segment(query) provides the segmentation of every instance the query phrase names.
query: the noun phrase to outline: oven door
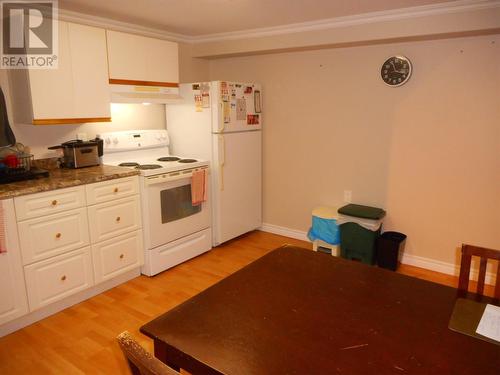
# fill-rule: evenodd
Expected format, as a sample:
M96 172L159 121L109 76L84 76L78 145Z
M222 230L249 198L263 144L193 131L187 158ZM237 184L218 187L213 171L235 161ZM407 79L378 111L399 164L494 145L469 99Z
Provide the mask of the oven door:
M192 206L191 193L191 174L184 171L182 175L173 176L165 175L159 176L145 177L144 184L143 204L144 212L145 236L147 248L151 249L210 227L210 222L211 218L208 200L197 206Z

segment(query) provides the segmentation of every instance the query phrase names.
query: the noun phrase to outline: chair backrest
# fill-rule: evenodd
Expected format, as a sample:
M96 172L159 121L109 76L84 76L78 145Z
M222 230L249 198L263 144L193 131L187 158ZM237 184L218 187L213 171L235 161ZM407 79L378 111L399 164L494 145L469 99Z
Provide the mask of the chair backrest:
M500 251L471 245L463 244L462 249L460 272L458 289L461 296L466 296L468 290L472 255L480 257L480 264L476 292L478 296L483 296L487 264L488 259L496 260L498 261L496 281L496 285L494 291L494 297L496 300L500 300Z
M126 330L116 337L121 348L127 359L131 371L133 375L179 375L179 373L175 371L153 356L147 351L136 341L133 338Z

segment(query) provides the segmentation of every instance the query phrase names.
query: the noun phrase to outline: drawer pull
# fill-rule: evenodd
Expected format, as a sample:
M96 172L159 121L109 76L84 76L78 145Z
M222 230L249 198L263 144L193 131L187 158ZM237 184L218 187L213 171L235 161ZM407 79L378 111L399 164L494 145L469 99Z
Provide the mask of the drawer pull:
M120 222L121 218L119 216L116 218L116 222Z
M53 200L51 203L52 206L56 206L58 203L58 201L57 200Z
M61 281L65 281L67 279L66 275L64 275L61 277Z
M58 239L61 238L62 234L60 233L58 233L54 236Z
M120 254L119 258L122 259L124 258L124 254Z
M115 192L113 193L118 193L119 189L118 187L115 187L113 191Z

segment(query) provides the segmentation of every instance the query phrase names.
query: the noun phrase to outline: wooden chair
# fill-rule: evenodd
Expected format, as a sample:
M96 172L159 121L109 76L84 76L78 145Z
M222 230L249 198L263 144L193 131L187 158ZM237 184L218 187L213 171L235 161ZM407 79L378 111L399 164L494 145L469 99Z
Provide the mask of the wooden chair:
M136 341L133 338L126 330L117 336L117 340L123 352L127 359L132 375L179 375L179 373L173 370L165 364L153 356L148 352Z
M459 296L463 297L467 296L469 283L471 263L472 256L476 256L480 257L480 264L476 292L478 300L483 296L486 272L488 259L496 260L498 261L496 281L496 285L494 291L494 298L497 303L500 299L500 251L471 245L463 244L462 247L461 264L460 269L458 290Z

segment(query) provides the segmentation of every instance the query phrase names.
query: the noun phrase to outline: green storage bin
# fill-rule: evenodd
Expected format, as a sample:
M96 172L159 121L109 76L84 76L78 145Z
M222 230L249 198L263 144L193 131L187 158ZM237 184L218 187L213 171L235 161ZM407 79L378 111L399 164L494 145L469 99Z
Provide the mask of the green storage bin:
M347 259L359 260L364 263L374 265L376 258L376 239L380 236L382 224L382 220L385 215L385 211L383 209L372 207L353 204L350 204L343 207L338 210L339 215L340 241L341 256Z

